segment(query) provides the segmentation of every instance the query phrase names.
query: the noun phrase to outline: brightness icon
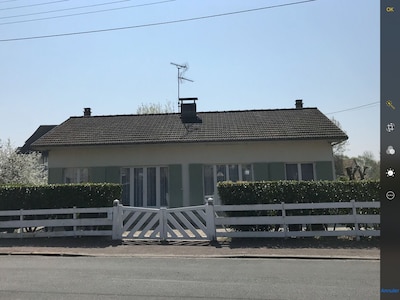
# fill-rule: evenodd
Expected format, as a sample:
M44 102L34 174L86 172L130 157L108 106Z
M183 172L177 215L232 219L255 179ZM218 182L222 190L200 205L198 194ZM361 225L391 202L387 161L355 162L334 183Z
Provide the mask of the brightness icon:
M386 170L386 176L389 177L395 177L395 170L391 168L390 168Z

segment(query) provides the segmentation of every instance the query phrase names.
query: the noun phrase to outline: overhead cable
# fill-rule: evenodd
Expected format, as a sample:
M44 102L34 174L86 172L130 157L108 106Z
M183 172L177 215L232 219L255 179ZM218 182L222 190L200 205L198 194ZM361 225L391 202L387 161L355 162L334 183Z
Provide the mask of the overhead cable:
M0 42L8 42L29 40L51 38L70 36L77 35L90 34L106 32L124 30L133 29L166 25L200 20L208 19L227 16L246 13L288 6L303 4L316 1L318 0L306 0L304 1L300 1L277 5L261 7L257 8L238 11L217 14L183 19L168 21L152 23L122 27L102 29L86 31L65 33L36 36L15 38L1 39L0 38Z

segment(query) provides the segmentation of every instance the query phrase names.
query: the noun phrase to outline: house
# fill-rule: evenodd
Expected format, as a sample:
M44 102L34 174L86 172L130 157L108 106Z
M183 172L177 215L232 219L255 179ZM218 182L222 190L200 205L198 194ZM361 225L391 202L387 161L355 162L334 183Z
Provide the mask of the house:
M295 108L289 109L201 112L196 113L196 103L181 102L181 113L137 115L92 116L88 107L83 116L70 118L44 135L33 143L32 147L48 154L49 183L98 182L122 183L123 187L123 201L125 205L152 207L168 206L175 207L203 204L205 199L212 197L218 202L216 187L217 182L226 180L237 181L264 180L333 180L335 176L332 149L332 144L348 139L347 135L316 108L303 108L303 100L297 100Z
M19 153L23 154L27 154L32 152L35 151L31 146L32 143L48 132L53 129L57 125L42 125L37 128L37 130L26 140L25 144L17 149ZM47 168L47 154L43 152L40 158L40 163L46 166Z

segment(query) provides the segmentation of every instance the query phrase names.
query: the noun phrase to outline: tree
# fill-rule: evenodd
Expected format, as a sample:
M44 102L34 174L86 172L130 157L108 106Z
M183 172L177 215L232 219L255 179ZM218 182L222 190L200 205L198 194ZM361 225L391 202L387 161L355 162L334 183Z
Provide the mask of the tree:
M348 140L346 140L335 144L333 144L332 148L334 161L336 176L340 177L345 175L344 171L345 171L344 161L345 161L349 158L343 154L347 149L347 147L349 144ZM345 132L342 128L342 127L339 121L332 117L331 121L339 128Z
M34 152L26 154L21 154L17 149L13 148L10 141L2 143L0 139L0 184L29 184L38 185L47 183L47 172L44 165L40 163L41 154L37 152Z
M144 104L142 103L137 109L137 114L153 114L166 113L170 113L174 112L173 102L169 101L163 105L160 103L154 103Z

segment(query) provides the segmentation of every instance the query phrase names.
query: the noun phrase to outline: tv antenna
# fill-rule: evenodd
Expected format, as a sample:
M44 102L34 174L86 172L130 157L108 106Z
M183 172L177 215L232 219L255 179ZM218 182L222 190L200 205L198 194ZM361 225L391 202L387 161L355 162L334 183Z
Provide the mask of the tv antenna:
M182 65L171 62L170 64L176 66L177 68L177 73L178 91L178 103L180 99L180 84L184 82L185 81L194 82L194 81L185 77L184 78L184 73L189 69L189 65L186 63Z

